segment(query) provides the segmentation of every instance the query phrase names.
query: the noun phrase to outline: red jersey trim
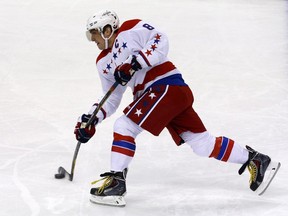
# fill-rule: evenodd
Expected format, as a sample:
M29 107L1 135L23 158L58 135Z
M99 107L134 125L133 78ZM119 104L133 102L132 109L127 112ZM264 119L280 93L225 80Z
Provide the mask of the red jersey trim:
M101 107L100 110L102 111L104 118L103 116L103 120L106 119L107 114L105 110ZM96 109L99 104L97 103L96 103L94 104L96 107Z
M103 50L98 56L96 59L96 64L97 64L99 60L106 56L107 54L111 52L111 48L109 48L104 50Z
M140 55L144 60L147 65L151 67L152 66L146 57L142 52L141 50L139 53Z
M134 93L134 95L139 91L144 89L146 84L147 83L155 79L159 76L166 74L166 73L171 71L177 68L171 63L173 62L168 61L154 67L150 70L146 72L146 75L142 84L138 84L138 85L134 87L133 95Z
M141 20L139 19L132 19L134 20L129 20L124 22L120 27L118 30L117 35L124 31L130 30L131 29L138 24Z

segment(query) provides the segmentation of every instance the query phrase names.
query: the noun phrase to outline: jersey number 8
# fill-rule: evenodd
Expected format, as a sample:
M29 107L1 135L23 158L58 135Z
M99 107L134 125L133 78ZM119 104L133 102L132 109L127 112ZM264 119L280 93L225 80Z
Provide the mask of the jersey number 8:
M149 30L153 30L154 28L154 27L146 23L142 25L144 26L143 27L147 28Z

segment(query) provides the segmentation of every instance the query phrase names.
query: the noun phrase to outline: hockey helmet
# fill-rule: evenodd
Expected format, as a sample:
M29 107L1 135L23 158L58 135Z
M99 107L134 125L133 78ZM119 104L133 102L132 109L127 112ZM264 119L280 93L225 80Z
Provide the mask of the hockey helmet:
M100 34L103 34L103 30L106 25L110 25L112 30L112 33L119 28L120 23L119 19L117 15L114 11L110 10L104 10L95 14L88 19L86 27L87 28L86 35L88 40L91 41L92 34L91 36L90 30L96 29L97 30L98 30Z

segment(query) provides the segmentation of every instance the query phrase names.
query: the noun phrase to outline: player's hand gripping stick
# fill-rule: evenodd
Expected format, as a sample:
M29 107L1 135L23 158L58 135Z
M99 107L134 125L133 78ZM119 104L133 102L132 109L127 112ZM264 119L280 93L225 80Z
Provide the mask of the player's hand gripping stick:
M131 79L136 71L141 70L142 68L140 64L137 60L135 55L131 55L133 56L129 56L127 60L122 64L116 67L114 74L114 77L117 82L123 86L125 86Z
M55 178L58 179L62 179L66 177L64 176L68 176L70 181L72 181L73 180L74 172L76 161L81 144L81 143L79 140L78 142L75 149L73 158L72 163L71 169L71 173L69 173L66 169L61 166L58 169L58 173L55 174ZM96 116L99 111L102 107L103 105L119 84L118 82L115 82L110 88L99 103L96 109L95 109L86 125L86 127L88 127L94 122L97 117Z

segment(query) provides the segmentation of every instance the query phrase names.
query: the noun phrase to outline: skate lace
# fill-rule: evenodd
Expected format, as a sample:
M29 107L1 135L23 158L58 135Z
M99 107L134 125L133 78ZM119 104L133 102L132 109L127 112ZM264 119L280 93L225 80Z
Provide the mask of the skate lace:
M251 183L256 181L257 173L257 166L252 162L253 163L249 162L251 163L247 166L249 173L250 171L250 177L249 182L251 185Z
M101 194L104 190L106 187L110 186L111 182L112 184L113 178L112 176L107 176L98 180L96 180L90 183L93 185L99 182L104 180L103 184L98 188L98 193Z

